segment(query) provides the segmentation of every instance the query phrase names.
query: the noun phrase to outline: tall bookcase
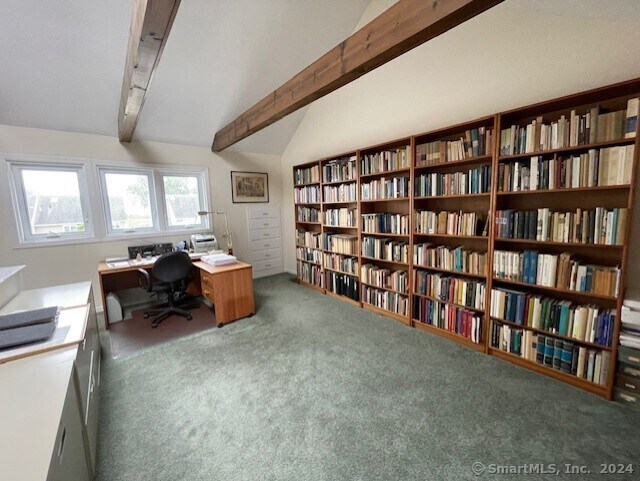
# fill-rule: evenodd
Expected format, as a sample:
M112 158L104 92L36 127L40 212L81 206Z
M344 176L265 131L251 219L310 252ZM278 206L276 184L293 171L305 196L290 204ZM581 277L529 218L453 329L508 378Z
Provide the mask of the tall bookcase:
M607 398L612 399L622 303L626 279L640 143L638 124L622 119L631 99L640 98L640 78L540 103L293 167L295 189L318 188L318 197L310 199L296 190L296 240L307 239L313 246L297 243L299 282L391 318ZM336 260L329 241L337 236L357 238L356 250ZM348 187L358 195L345 200L324 188ZM336 166L349 162L358 166L349 178L339 177ZM318 221L308 212L299 208L317 208ZM348 276L349 282L336 284L336 276ZM310 175L308 169L317 169L317 176ZM356 218L356 225L342 223ZM319 274L309 277L310 268Z

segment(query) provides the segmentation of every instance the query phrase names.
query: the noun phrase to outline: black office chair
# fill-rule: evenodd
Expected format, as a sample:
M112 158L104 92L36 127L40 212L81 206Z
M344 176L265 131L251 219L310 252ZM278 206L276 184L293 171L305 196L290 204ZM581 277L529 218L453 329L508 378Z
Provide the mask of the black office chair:
M200 303L186 296L186 292L189 284L193 278L193 264L187 252L170 252L162 255L155 262L152 269L153 281L147 270L138 268L140 286L148 292L158 294L166 293L167 303L160 307L144 311L144 319L154 315L151 324L155 329L161 321L173 314L178 314L191 321L192 316L188 310L200 307Z

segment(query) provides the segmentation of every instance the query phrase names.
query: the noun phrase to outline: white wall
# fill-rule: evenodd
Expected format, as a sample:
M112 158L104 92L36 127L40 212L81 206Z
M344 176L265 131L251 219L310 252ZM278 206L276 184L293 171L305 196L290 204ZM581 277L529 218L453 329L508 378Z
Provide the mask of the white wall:
M283 155L283 206L285 269L295 271L293 196L291 169L293 165L462 122L486 115L640 76L640 50L632 47L640 44L640 2L617 0L604 4L590 0L560 2L549 0L508 0L502 4L396 59L312 104ZM393 4L394 0L372 0L355 30L360 28ZM635 249L631 256L636 266L640 261L640 249ZM630 283L640 286L640 273ZM637 220L633 229L640 236Z
M214 154L208 148L153 142L133 142L129 144L122 144L114 137L25 128L0 125L0 152L4 153L75 157L141 163L205 166L209 168L212 210L227 210L234 243L234 253L242 260L249 260L249 248L246 213L247 204L232 204L230 170L265 172L269 174L270 203L280 205L282 200L280 157L275 155L247 154L236 152ZM139 243L134 240L102 242L67 246L34 247L13 249L7 229L15 229L13 218L5 218L5 208L0 210L0 266L26 264L28 268L24 271L25 289L88 280L94 281L94 290L98 288L97 279L97 266L100 259L110 256L126 254L128 245ZM225 243L221 236L224 226L222 218L218 216L214 221L215 232L224 249ZM175 242L188 237L184 234L170 236L166 238L153 238L153 242L170 241Z

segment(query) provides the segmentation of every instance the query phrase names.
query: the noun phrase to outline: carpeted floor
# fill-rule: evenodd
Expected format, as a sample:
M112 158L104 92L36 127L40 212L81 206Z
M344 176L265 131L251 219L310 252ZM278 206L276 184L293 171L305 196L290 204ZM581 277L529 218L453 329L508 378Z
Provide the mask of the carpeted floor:
M610 476L606 479L636 479L640 470L640 411L604 400L574 388L352 306L295 284L288 274L255 280L257 314L251 318L111 361L106 352L100 405L99 481L258 480L396 480L551 479L549 475L494 476L491 464L512 465L550 463L563 470L567 463L588 466L592 474L561 475L552 479L601 479L600 463L635 463L633 474ZM474 462L484 463L485 474L477 479L471 469Z

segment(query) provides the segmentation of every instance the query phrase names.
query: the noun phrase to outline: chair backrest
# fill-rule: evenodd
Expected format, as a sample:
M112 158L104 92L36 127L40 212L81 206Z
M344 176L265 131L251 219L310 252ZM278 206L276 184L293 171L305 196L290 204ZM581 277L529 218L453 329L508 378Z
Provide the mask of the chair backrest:
M161 255L155 262L152 269L153 276L161 282L172 283L188 278L191 273L193 264L187 252L171 252Z

